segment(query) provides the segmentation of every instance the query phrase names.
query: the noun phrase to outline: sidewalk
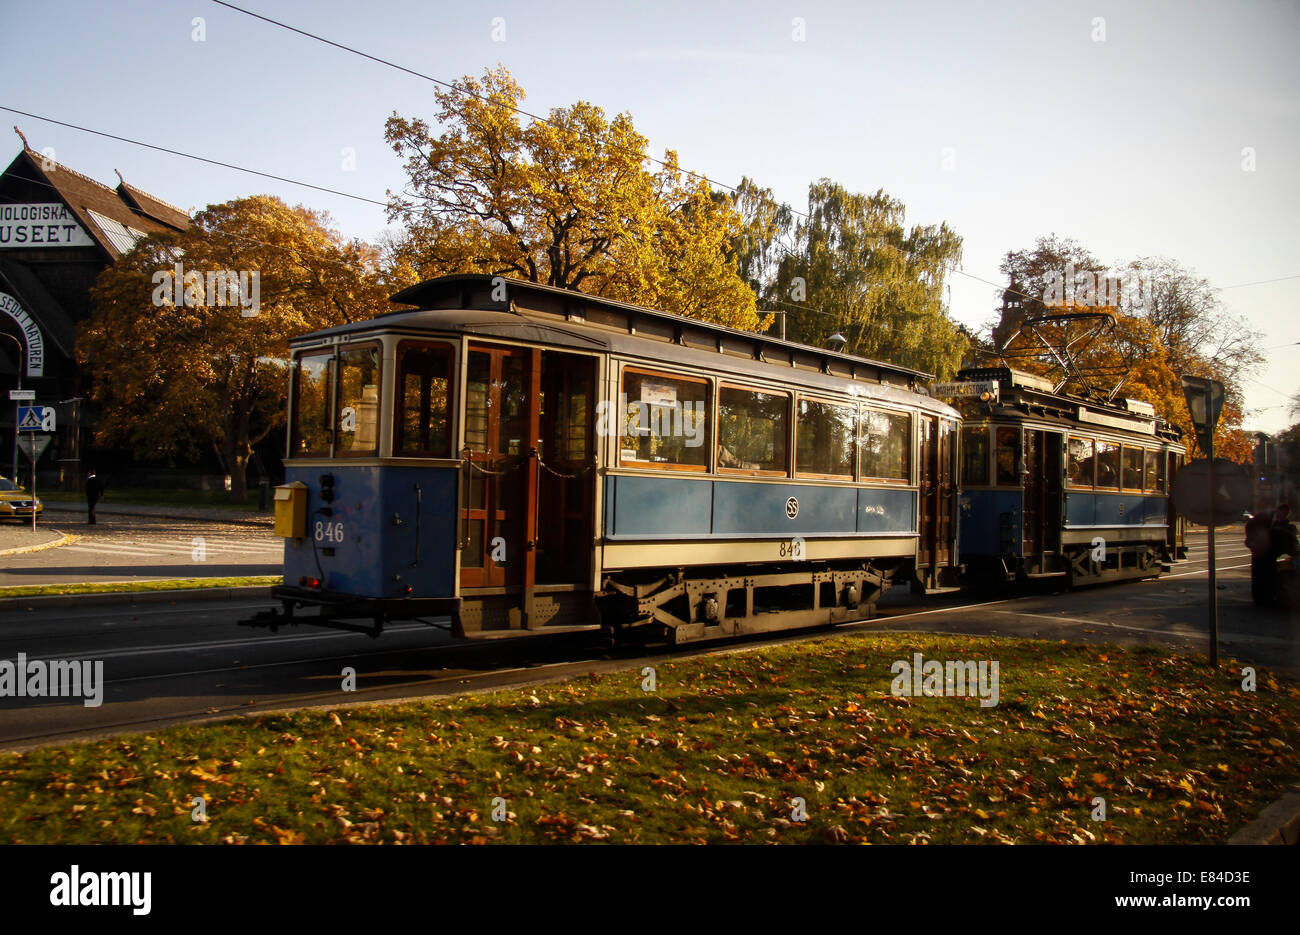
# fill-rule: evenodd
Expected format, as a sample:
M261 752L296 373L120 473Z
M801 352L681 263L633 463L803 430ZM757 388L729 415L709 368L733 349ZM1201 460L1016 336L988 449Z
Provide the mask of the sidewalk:
M220 523L269 527L273 525L273 515L269 512L264 513L253 510L211 509L180 506L162 506L122 503L101 502L96 505L96 515L120 515L208 521ZM76 514L83 523L87 514L85 502L45 501L44 523L67 518L67 514Z
M0 555L15 554L51 545L66 538L63 532L48 525L42 520L38 520L37 530L33 532L29 523L7 523L0 527Z

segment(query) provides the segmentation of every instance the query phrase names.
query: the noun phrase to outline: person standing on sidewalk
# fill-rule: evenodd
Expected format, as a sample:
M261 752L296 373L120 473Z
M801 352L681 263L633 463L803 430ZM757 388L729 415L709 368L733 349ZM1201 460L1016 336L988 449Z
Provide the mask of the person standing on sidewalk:
M101 499L104 488L103 482L97 476L93 468L86 478L85 490L88 508L88 524L96 524L95 511L96 503Z

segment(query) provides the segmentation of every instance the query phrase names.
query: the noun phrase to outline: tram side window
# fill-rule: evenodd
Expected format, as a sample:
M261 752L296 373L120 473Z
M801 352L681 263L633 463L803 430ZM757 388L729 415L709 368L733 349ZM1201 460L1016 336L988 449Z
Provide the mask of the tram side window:
M1120 478L1120 444L1100 441L1097 444L1097 474L1096 485L1100 488L1118 488Z
M1073 487L1092 487L1094 482L1093 476L1095 467L1095 444L1093 440L1071 436L1068 441L1067 454L1067 464L1068 484Z
M787 448L789 409L788 395L723 386L719 394L718 468L724 470L768 474L786 474L788 469Z
M291 457L330 457L330 423L329 396L333 367L333 350L320 353L303 354L298 357L295 372L294 408Z
M451 349L445 345L402 341L397 351L399 407L395 421L394 454L399 456L450 457L449 411L452 367Z
M339 355L338 406L335 422L337 443L336 455L362 456L378 454L378 422L381 348L378 344L341 348Z
M1162 454L1159 452L1147 450L1144 457L1144 480L1143 485L1144 489L1153 491L1161 489L1157 477L1157 464L1162 458Z
M989 470L989 434L986 426L963 427L961 436L962 458L961 485L966 486L983 486L988 484Z
M996 460L997 472L996 481L998 486L1019 486L1022 482L1020 474L1021 446L1021 430L1016 427L998 427L996 431Z
M861 424L861 475L863 480L876 479L906 482L910 481L911 428L911 414L895 413L866 409Z
M628 369L624 371L622 396L626 407L623 413L613 415L623 423L619 428L620 465L647 466L680 470L705 471L708 467L709 415L709 386L705 380Z
M796 428L796 471L802 475L842 477L852 479L854 470L853 462L856 424L856 412L854 406L845 406L799 398Z
M1141 490L1143 483L1143 474L1144 458L1143 449L1125 445L1123 449L1122 463L1123 467L1122 485L1123 489Z
M1156 488L1161 492L1168 492L1166 470L1167 456L1165 451L1155 453L1156 457Z

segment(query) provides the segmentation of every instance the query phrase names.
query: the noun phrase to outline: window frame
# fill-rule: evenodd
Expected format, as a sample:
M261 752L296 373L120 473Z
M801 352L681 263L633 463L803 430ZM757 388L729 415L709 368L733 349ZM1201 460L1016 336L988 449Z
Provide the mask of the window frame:
M331 421L333 458L378 458L382 449L383 429L384 342L378 338L335 345L335 361L333 369L333 402L334 416ZM375 445L373 449L367 449L363 451L341 450L338 441L339 430L337 428L338 417L341 412L342 375L343 369L342 356L345 351L372 349L378 350L378 361L376 378L377 396L375 414Z
M619 432L615 436L615 452L614 463L618 469L649 470L696 473L709 473L713 454L713 444L716 396L713 380L707 377L670 371L653 369L631 364L622 364L618 379L618 402L621 406L626 393L626 378L629 373L699 384L705 387L704 409L705 415L704 440L701 446L705 451L705 464L697 465L678 462L628 461L623 460L622 438L628 437L622 433L626 411L618 413Z
M289 447L289 459L332 459L334 455L335 440L334 417L336 402L334 388L337 382L337 346L330 345L323 348L306 348L292 356L292 406L290 414ZM301 379L302 359L323 356L326 360L326 387L324 395L324 422L322 426L326 439L325 452L300 453L298 449L300 434Z
M1140 445L1124 443L1121 445L1120 468L1120 492L1127 493L1143 493L1145 466L1145 448ZM1129 471L1125 455L1131 451L1136 451L1140 454L1138 468L1138 487L1134 487L1125 485L1126 475Z
M977 487L987 487L992 486L990 482L991 472L990 467L992 450L988 424L970 425L962 424L959 433L960 459L960 485L963 489L968 486ZM967 459L966 444L967 432L983 432L985 447L983 462L984 474L983 480L977 483L969 483L966 475Z
M1024 488L1024 425L994 425L991 450L993 458L991 476L991 486L1007 489L1013 489ZM1000 447L998 437L1001 432L1016 432L1015 457L1013 468L1014 480L1006 482L1002 482L998 465L998 454Z
M859 407L857 449L858 447L857 473L860 483L887 484L898 486L913 486L916 466L915 444L917 419L914 411L890 409L882 406L863 403ZM862 460L866 448L861 443L861 435L866 426L868 412L877 412L890 416L902 416L906 418L908 426L906 441L904 448L907 460L905 478L891 478L866 474Z
M762 477L790 477L795 454L791 449L790 444L794 437L791 431L794 419L793 404L795 393L791 391L741 384L719 379L714 406L716 430L714 439L713 454L715 465L715 473L720 475ZM785 450L784 466L781 470L739 468L723 466L720 462L720 450L722 443L722 422L721 417L722 395L725 389L785 398L784 446Z
M854 401L836 400L796 391L793 407L794 446L792 456L794 476L800 478L855 482L858 478L858 457L861 408ZM853 422L851 442L850 470L848 474L827 474L800 470L798 453L800 418L799 404L805 401L849 410L853 415Z
M455 457L458 435L456 421L458 413L459 365L458 345L450 341L402 336L394 343L394 377L392 411L392 457L399 458L435 459L449 460ZM401 451L401 443L403 432L406 394L403 382L403 354L413 348L442 350L447 354L448 362L446 420L447 424L446 454L436 454L426 450L415 452Z
M1098 461L1097 454L1097 438L1072 434L1067 433L1066 442L1066 488L1077 490L1093 490L1096 486L1097 465ZM1091 454L1084 460L1090 463L1090 469L1091 479L1086 483L1076 483L1069 476L1070 450L1070 442L1075 440L1088 443Z
M1094 490L1122 492L1122 475L1123 471L1122 454L1123 445L1119 442L1108 441L1100 438L1096 440L1096 464ZM1102 463L1101 445L1111 445L1116 451L1116 462L1118 470L1116 471L1115 484L1111 485L1104 485L1100 483L1100 470Z

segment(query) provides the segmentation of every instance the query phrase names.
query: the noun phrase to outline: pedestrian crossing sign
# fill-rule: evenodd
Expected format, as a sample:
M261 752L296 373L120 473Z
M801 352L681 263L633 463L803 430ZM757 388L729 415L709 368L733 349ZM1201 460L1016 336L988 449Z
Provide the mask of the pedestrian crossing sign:
M41 431L53 431L55 427L55 410L51 407L18 407L18 431L36 432Z

